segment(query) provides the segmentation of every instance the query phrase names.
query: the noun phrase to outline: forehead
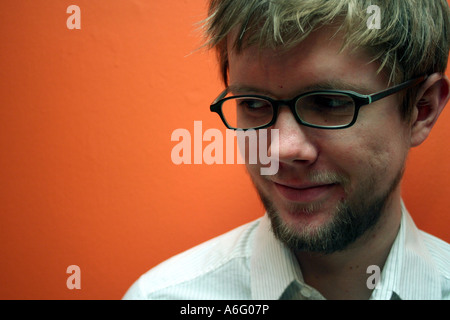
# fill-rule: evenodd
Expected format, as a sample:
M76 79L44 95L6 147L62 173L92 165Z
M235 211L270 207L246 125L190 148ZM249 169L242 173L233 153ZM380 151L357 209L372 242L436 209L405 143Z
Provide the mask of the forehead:
M379 63L372 60L368 52L362 49L347 48L342 51L343 38L336 28L323 28L313 32L302 42L289 50L267 48L263 49L253 46L244 49L238 53L233 49L233 33L228 39L228 52L230 85L258 87L265 91L275 92L279 95L291 95L305 88L313 87L323 83L341 83L354 84L354 87L364 87L371 88L371 92L360 92L364 93L370 93L386 88L387 78L382 74L378 74ZM352 89L350 88L335 88L339 89Z

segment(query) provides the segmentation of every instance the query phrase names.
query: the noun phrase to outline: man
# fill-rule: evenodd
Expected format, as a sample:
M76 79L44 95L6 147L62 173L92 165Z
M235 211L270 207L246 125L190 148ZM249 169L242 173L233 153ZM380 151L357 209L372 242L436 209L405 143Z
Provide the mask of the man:
M376 8L368 1L338 0L211 0L206 27L210 47L217 50L226 90L212 103L211 110L218 113L229 129L278 130L278 141L269 141L268 153L277 156L280 167L275 175L260 175L261 163L245 165L267 211L264 217L172 258L142 276L125 295L125 299L450 299L450 245L416 228L401 199L400 185L409 149L419 145L426 139L448 100L450 83L444 74L449 53L449 9L445 0L427 1L378 1ZM379 27L372 28L369 6L380 14Z

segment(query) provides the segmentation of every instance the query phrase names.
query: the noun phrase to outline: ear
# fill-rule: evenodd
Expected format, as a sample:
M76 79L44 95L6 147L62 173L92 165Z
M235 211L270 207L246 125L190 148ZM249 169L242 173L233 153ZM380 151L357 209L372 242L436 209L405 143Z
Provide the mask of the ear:
M413 112L411 126L411 148L420 145L428 136L432 128L436 122L440 114L444 108L450 97L450 82L447 76L438 73L434 73L428 77L426 81L422 85L419 90L413 107Z

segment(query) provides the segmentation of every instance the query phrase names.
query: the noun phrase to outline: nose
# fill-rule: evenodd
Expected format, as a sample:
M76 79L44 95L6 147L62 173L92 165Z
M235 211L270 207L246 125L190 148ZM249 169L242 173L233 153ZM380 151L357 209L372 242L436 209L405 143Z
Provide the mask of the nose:
M282 107L279 111L276 123L272 128L280 130L279 131L278 155L280 163L292 164L295 163L302 163L308 165L314 163L317 159L319 152L317 147L313 140L307 135L311 128L300 125L296 120L288 107Z

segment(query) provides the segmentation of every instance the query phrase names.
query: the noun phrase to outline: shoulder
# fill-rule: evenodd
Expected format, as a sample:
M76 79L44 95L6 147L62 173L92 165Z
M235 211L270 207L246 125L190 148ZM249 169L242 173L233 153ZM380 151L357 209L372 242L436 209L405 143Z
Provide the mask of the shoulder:
M252 240L254 231L259 224L259 219L239 227L188 250L169 259L142 275L127 292L123 299L218 299L233 287L233 292L228 295L232 295L239 299L243 299L244 283L243 279L249 276L249 258L251 254Z

